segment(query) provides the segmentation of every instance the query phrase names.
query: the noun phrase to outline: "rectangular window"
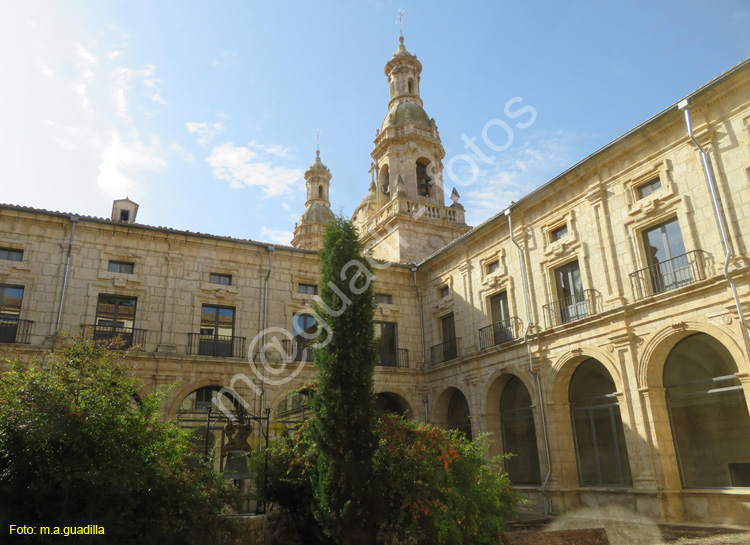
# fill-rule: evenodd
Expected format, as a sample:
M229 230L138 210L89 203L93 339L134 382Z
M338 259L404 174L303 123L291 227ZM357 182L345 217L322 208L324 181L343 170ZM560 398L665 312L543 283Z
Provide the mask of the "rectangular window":
M448 286L442 286L439 290L439 297L442 298L448 297L450 293L450 290Z
M133 274L134 270L134 263L130 262L116 261L110 260L108 264L108 271L111 272L125 274Z
M568 235L568 230L567 225L564 225L550 231L550 239L552 243L563 238Z
M494 260L487 264L486 269L488 275L493 273L499 270L499 260Z
M130 217L130 211L128 210L120 210L120 221L127 222L129 221Z
M233 356L233 338L235 309L232 307L222 307L210 305L203 305L201 311L199 354L201 355L224 356L229 357Z
M639 200L649 196L661 189L662 186L659 178L656 178L637 187L637 192Z
M298 293L308 295L318 295L318 286L311 284L304 284L300 283L298 286Z
M650 277L654 293L670 290L689 284L693 281L693 277L683 241L677 217L665 222L643 231L642 235L648 264Z
M0 342L14 343L16 341L19 325L19 320L24 288L20 286L0 285Z
M375 336L379 344L379 353L382 366L398 367L397 334L397 324L392 322L374 322L375 332Z
M558 298L558 302L561 322L565 323L582 318L588 315L586 302L584 294L578 261L577 260L556 269L554 273Z
M392 295L390 294L376 293L375 297L376 303L381 304L392 304Z
M210 273L209 278L209 284L215 284L229 286L232 284L232 275L214 273Z
M93 336L94 340L103 340L108 341L118 337L124 342L123 349L133 345L133 332L137 302L137 298L108 295L99 295L98 299L96 319L94 326Z
M291 355L295 361L313 361L313 355L311 345L319 340L317 338L319 331L319 327L317 321L314 316L306 314L295 314L293 317L293 326L294 346Z
M492 324L486 335L492 334L491 338L493 345L501 344L514 339L513 332L508 306L507 292L501 292L490 297L489 302Z
M0 248L0 260L5 260L12 261L21 262L23 258L23 250L19 250L6 248Z
M450 313L440 319L441 324L442 344L442 362L457 358L457 349L458 345L456 337L454 314Z

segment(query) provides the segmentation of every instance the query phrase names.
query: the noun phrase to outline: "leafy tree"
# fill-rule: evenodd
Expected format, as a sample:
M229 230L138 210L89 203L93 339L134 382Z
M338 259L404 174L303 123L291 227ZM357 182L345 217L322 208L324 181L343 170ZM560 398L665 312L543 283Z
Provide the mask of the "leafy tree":
M323 246L319 254L321 263L320 304L316 309L325 324L322 340L325 346L315 351L318 386L312 401L313 420L310 427L310 438L317 448L316 470L312 475L316 501L316 516L332 540L341 544L355 543L365 544L374 542L377 528L379 502L375 501L372 461L378 441L375 432L376 415L374 385L374 369L378 356L372 323L375 306L371 279L373 275L368 261L364 258L356 227L339 215L327 224Z
M57 349L42 361L27 363L15 358L5 360L10 370L0 375L0 526L12 524L40 525L53 527L97 525L104 528L107 543L199 543L218 540L222 531L216 517L232 497L206 460L193 453L188 435L173 422L159 422L158 409L164 395L149 395L139 404L132 396L140 387L139 381L108 349L90 341L79 339ZM33 543L52 543L59 539L36 534ZM77 543L86 543L89 536L75 536ZM103 542L100 536L90 536L90 542Z

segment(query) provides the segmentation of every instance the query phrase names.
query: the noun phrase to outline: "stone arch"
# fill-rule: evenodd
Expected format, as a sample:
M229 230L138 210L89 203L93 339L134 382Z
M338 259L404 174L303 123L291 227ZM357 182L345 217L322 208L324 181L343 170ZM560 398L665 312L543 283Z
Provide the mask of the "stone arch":
M495 371L487 380L483 389L482 396L480 403L480 410L481 414L488 414L499 407L501 396L506 384L511 378L516 377L522 381L531 395L535 407L538 398L534 381L532 377L528 371L523 370L519 367L514 367L513 369L505 368Z
M663 372L667 357L676 344L683 339L695 333L705 333L715 338L729 350L741 374L749 371L744 363L748 358L734 336L727 329L708 323L690 321L677 323L660 330L649 340L640 355L636 377L639 388L661 388L663 384Z
M414 419L414 414L411 406L407 400L402 396L392 391L385 390L381 392L377 393L376 405L379 409L400 414L408 419Z
M431 423L436 426L443 428L447 428L448 420L448 408L453 394L458 391L465 397L471 409L471 403L469 398L466 394L464 390L455 385L447 385L435 399L435 402L432 411Z
M197 381L188 383L175 390L172 396L171 396L164 412L167 419L174 420L177 416L178 410L185 398L195 391L205 387L220 389L224 386L215 380L209 379L203 379ZM249 404L251 400L244 400Z
M623 392L625 387L620 371L610 354L602 350L591 347L583 347L579 349L569 351L556 360L552 367L553 371L547 379L546 386L550 403L563 404L568 404L568 390L571 378L578 365L589 358L597 359L607 370L615 383L618 392Z

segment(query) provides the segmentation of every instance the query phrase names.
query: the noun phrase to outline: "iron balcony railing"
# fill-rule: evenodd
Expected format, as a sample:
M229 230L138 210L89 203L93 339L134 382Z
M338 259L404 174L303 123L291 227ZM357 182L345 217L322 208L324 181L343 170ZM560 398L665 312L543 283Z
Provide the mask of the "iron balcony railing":
M304 409L310 405L310 398L307 394L297 393L287 397L280 401L277 407L278 412L282 413L295 410Z
M634 301L653 295L682 287L701 280L705 279L705 252L698 250L694 250L629 274Z
M513 317L508 318L508 319L494 323L486 327L479 329L480 350L508 342L518 338L523 327L522 322L519 318Z
M387 351L379 351L380 361L379 365L387 367L409 368L409 354L408 349L404 349L398 348L395 352Z
M283 350L285 351L284 358L292 361L305 362L314 362L314 350L312 346L317 341L298 338L292 341L287 339L282 341Z
M137 350L143 350L146 334L146 330L142 329L121 327L105 326L93 324L85 324L81 326L85 336L95 341L102 341L106 342L108 348L116 350L124 350L133 348Z
M188 355L199 355L240 358L245 356L245 338L234 336L223 336L209 335L197 333L189 333Z
M545 324L547 328L581 319L590 316L595 315L598 311L598 293L592 289L588 289L543 306L543 312L545 319Z
M455 359L459 356L461 338L455 338L431 347L431 363L434 365Z
M30 340L31 332L33 321L11 318L0 318L0 343L6 343L29 344Z

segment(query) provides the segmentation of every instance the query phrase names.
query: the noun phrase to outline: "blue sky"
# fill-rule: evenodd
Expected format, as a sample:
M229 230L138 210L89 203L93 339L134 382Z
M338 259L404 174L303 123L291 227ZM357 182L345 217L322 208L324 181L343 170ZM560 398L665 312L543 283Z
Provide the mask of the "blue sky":
M404 9L405 46L423 62L421 92L426 112L436 119L448 160L461 154L472 154L480 169L474 183L458 183L469 224L478 223L750 55L750 6L746 1L582 2L351 2L310 2L70 1L0 0L0 202L108 217L113 199L128 196L140 204L138 222L286 244L305 203L303 172L315 157L315 130L321 129L321 157L332 171L331 198L333 208L349 216L367 192L372 141L387 112L388 89L383 67L398 45L397 10ZM464 147L465 138L474 138L486 160ZM491 151L481 138L485 126L490 140L503 151ZM515 118L507 116L527 105L537 112ZM507 122L514 136L511 143L497 121ZM446 175L446 195L453 185Z

